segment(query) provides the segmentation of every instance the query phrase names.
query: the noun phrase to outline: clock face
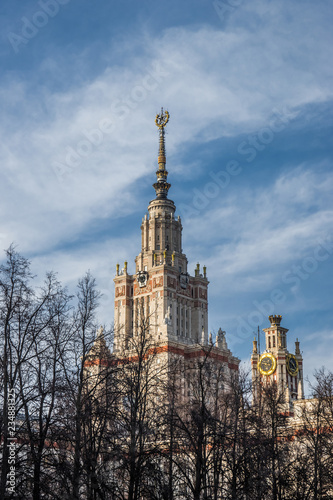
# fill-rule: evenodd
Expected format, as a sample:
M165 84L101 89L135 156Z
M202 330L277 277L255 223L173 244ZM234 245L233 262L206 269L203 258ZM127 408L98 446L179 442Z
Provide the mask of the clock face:
M148 277L148 275L146 271L139 271L137 275L137 280L140 287L142 287L146 286Z
M292 376L296 376L298 372L298 362L295 356L291 354L290 353L287 357L286 361L286 365L288 373Z
M261 374L266 376L270 375L275 372L276 366L276 358L270 353L265 353L261 355L261 356L258 363L258 367Z
M182 273L180 275L180 284L181 288L186 289L188 284L189 280L188 274Z

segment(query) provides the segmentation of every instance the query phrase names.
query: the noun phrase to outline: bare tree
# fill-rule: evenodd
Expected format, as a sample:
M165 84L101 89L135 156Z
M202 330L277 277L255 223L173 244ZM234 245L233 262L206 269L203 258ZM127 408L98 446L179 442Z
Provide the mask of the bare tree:
M58 465L63 477L63 481L67 484L66 488L69 492L69 497L78 500L81 496L81 490L85 473L83 460L86 441L85 428L89 404L89 389L85 365L94 342L97 328L95 315L100 295L97 290L95 280L88 272L78 283L76 299L77 303L71 320L68 327L65 349L61 353L61 366L64 379L64 400L67 407L62 410L66 413L58 440L62 443L62 448L66 448L70 451L63 454L63 460Z
M163 401L163 386L166 373L165 362L160 358L156 343L150 332L150 317L145 316L143 307L139 316L140 320L134 335L126 340L126 349L121 352L117 352L116 362L118 367L118 387L120 398L117 408L117 416L115 424L118 433L113 443L113 460L111 464L115 498L130 500L136 500L140 498L155 498L156 486L160 482L161 474L158 458L160 449L159 444L160 409Z
M5 499L6 491L7 476L9 469L9 443L10 433L8 423L8 405L9 393L13 391L17 394L17 372L19 364L27 357L31 340L29 337L29 332L21 329L22 318L31 316L36 311L31 311L31 304L33 296L32 290L29 286L29 282L32 277L30 270L29 262L18 254L12 245L6 252L7 260L0 268L1 333L3 348L2 354L3 386L2 409L2 427L1 431L2 439L2 459L0 485L0 497Z
M45 285L41 290L41 294L43 305L31 324L31 342L29 354L24 361L18 364L18 380L19 396L24 417L19 434L24 444L26 440L29 444L29 453L32 465L33 489L32 495L34 500L39 500L42 493L51 497L54 485L54 472L47 457L54 452L54 443L50 438L50 432L57 419L57 403L61 390L61 368L59 363L61 352L64 348L64 344L70 298L52 273L48 274L46 280Z
M315 382L312 386L312 399L300 401L297 406L297 414L295 420L294 436L292 453L296 455L293 466L293 480L292 489L296 498L307 498L317 500L333 498L333 425L333 373L322 369L315 373Z
M44 287L37 291L32 288L32 277L29 261L23 257L11 246L6 252L7 262L0 267L0 317L3 346L1 357L3 387L2 402L2 459L0 489L0 497L4 498L10 494L6 486L9 468L8 455L8 446L13 433L8 426L8 392L15 394L16 440L16 467L27 472L31 476L24 457L28 446L31 452L33 476L32 487L34 500L40 498L41 475L41 464L55 403L57 351L59 327L67 310L69 298L52 273L47 275ZM18 494L20 487L27 493L29 484L24 482L24 474L16 474L17 480L15 494Z
M250 404L251 385L248 373L240 369L239 372L231 375L228 386L223 398L226 409L225 416L225 424L226 434L224 442L224 452L222 464L222 468L224 475L223 491L226 498L235 499L242 498L246 499L250 498L250 486L252 471L251 469L250 456L252 436Z
M277 385L274 381L266 380L261 384L260 391L260 396L257 400L253 408L252 414L253 432L253 444L251 452L251 459L253 466L253 498L280 500L286 498L286 492L289 487L290 457L290 445L288 440L287 423L289 418L286 408L285 394L280 392Z
M177 359L174 375L174 381L170 391L175 397L169 396L168 414L170 419L168 428L169 448L169 459L173 463L169 467L169 480L173 486L174 491L171 495L170 489L168 498L191 498L196 499L210 498L215 499L222 498L222 489L226 482L226 448L228 441L230 447L230 429L229 420L231 412L229 407L230 397L231 379L224 364L217 363L212 352L213 346L199 346L197 357L188 363L181 359ZM179 380L183 380L184 388L184 394L179 385Z
M71 307L71 299L52 273L47 274L44 286L37 290L33 288L29 261L21 256L11 246L6 252L7 262L0 267L0 316L2 343L0 380L2 384L0 419L2 442L0 497L5 498L12 496L7 486L9 467L9 445L13 440L8 418L8 410L11 394L15 392L16 442L16 477L15 494L36 500L42 497L53 498L80 498L83 490L87 498L104 498L99 463L102 452L106 447L103 435L110 417L109 405L114 393L110 382L112 370L108 364L99 366L91 377L87 376L87 362L95 337L96 328L95 315L99 297L95 281L89 273L79 281L75 308Z

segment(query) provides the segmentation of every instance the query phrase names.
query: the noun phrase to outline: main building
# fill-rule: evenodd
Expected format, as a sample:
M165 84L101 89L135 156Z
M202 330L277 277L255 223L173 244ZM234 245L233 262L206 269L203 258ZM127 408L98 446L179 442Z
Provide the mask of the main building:
M183 368L184 375L194 361L208 355L213 363L223 370L225 380L237 372L240 360L232 354L227 345L224 331L220 328L215 340L208 329L208 285L207 270L204 265L201 272L199 262L192 276L188 271L188 261L182 246L182 224L180 216L175 216L176 206L168 197L170 185L166 168L165 135L165 127L169 120L169 113L162 108L161 113L156 116L155 122L159 131L158 168L156 172L156 181L153 185L156 195L148 206L148 214L144 215L141 226L141 249L135 260L135 273L129 274L127 261L122 268L118 264L115 277L114 332L114 340L113 353L116 358L135 359L134 351L144 328L145 337L149 336L151 348L149 352L160 358L157 362L169 367L173 361L178 360ZM281 316L271 315L269 318L271 325L265 329L265 345L262 353L256 339L253 343L253 351L251 357L253 392L253 402L257 399L262 386L272 382L276 383L280 394L284 395L286 412L292 414L295 400L304 399L303 376L303 362L298 340L295 346L295 355L289 352L287 346L287 329L281 326ZM97 357L99 349L103 351L103 356L109 358L110 354L106 348L105 341L99 336L89 357ZM182 378L182 394L188 394L189 384L185 374Z

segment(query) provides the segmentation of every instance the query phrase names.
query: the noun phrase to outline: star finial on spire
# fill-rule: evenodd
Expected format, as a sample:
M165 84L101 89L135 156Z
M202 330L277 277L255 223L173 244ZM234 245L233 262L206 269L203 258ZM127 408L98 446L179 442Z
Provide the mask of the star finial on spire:
M161 114L157 114L155 120L155 124L161 129L163 129L166 125L169 120L170 115L169 115L168 111L165 111L165 113L162 106L161 110Z

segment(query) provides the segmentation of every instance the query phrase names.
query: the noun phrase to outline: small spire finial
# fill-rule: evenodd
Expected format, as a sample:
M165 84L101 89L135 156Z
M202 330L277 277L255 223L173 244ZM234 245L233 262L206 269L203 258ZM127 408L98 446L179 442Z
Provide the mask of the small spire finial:
M157 177L157 182L152 186L155 188L156 194L158 199L166 199L170 185L167 181L167 177L168 173L165 167L166 163L165 142L165 131L164 129L169 120L170 115L166 110L164 111L161 107L161 113L156 115L155 123L159 130L159 142L158 165L158 169L156 173Z
M295 353L296 355L300 355L300 343L298 339L299 338L296 338L295 347Z

